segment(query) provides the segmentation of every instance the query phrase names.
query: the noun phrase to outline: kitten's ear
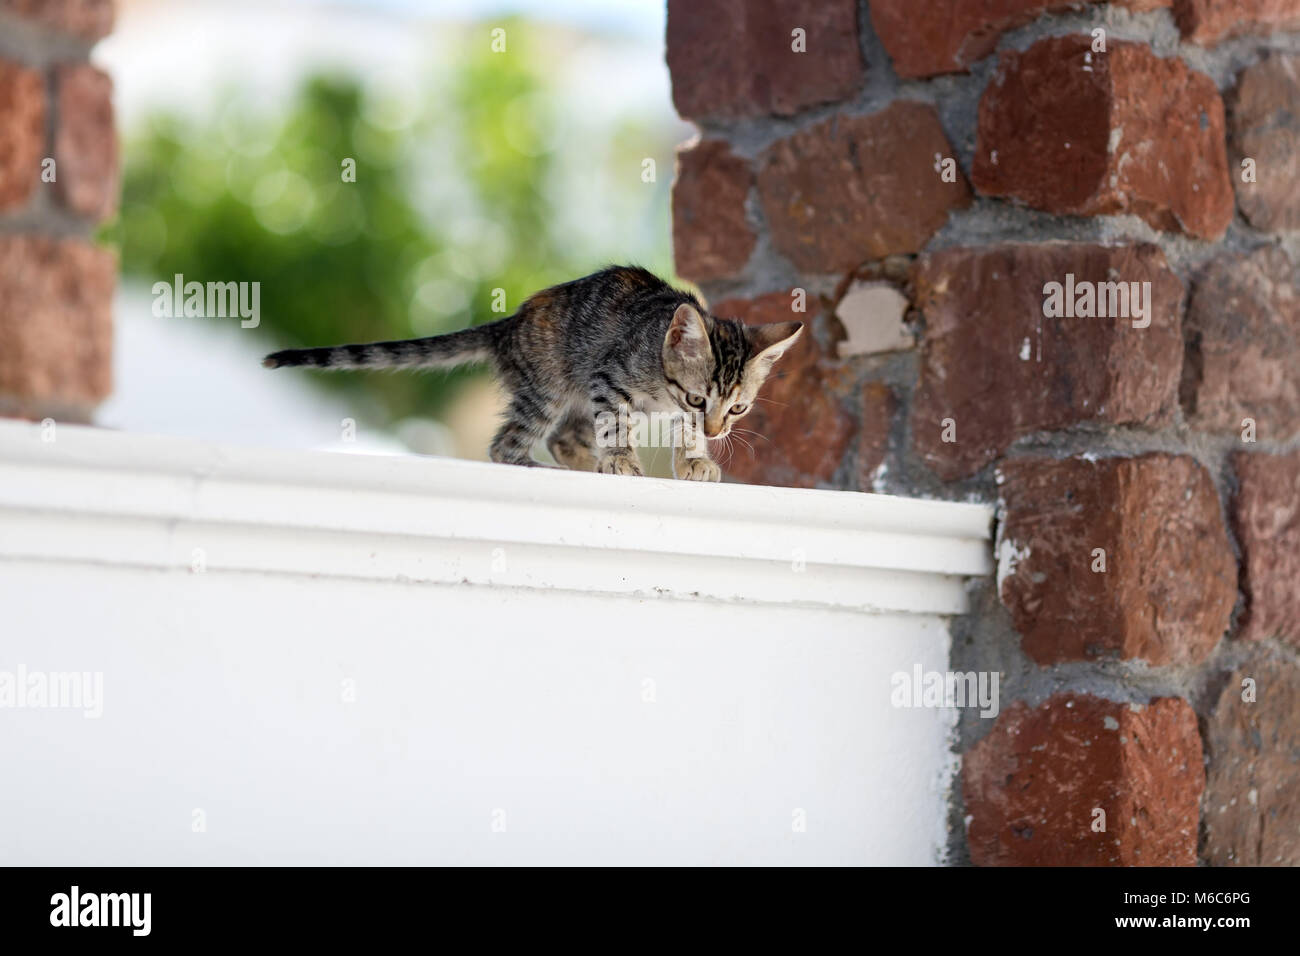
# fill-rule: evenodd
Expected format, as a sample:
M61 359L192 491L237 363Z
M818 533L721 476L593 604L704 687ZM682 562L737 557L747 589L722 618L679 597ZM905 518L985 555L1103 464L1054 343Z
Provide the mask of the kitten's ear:
M803 329L803 323L796 321L766 324L749 328L749 335L754 355L751 360L769 367L785 353L797 340Z
M676 310L668 328L664 343L665 354L670 352L683 361L695 361L707 357L709 350L708 333L701 315L692 305L683 302Z

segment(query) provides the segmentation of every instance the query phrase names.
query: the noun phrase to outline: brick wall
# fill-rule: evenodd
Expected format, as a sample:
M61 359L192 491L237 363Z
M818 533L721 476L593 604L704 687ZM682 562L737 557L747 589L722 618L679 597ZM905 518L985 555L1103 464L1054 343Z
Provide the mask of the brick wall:
M768 436L725 468L746 481L998 502L997 575L973 594L974 613L954 624L953 670L999 672L1003 708L995 720L964 709L954 743L964 767L952 808L950 859L979 864L1300 864L1300 237L1300 0L1130 0L1124 3L931 0L668 0L667 56L677 110L701 130L680 152L673 201L677 271L700 285L718 313L771 322L804 305L812 328L749 423ZM1140 296L1125 312L1116 282ZM1057 310L1069 283L1073 313Z
M90 241L95 225L114 214L117 199L119 164L109 77L86 61L92 45L111 30L114 14L112 0L0 0L0 415L85 421L111 388L112 300L116 270L114 255Z

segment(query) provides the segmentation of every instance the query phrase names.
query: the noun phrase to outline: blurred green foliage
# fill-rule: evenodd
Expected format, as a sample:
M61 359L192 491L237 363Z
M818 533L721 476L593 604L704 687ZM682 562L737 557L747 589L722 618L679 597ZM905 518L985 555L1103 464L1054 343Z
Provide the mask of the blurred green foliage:
M120 246L124 274L149 284L181 272L188 280L261 282L261 328L267 349L427 336L502 317L492 311L494 289L503 289L508 312L539 288L594 270L609 261L637 261L668 276L671 271L667 212L673 133L663 121L622 118L597 141L573 134L566 107L549 84L548 57L552 55L532 30L511 29L509 53L493 53L487 43L461 43L451 77L414 105L369 88L353 76L321 75L306 78L293 101L274 114L236 89L209 118L155 116L138 135L128 137L121 214L107 235ZM376 372L306 373L326 387L347 391L363 416L383 426L412 415L438 415L470 371L394 375ZM608 219L589 228L564 227L564 207L573 189L611 189L599 206ZM654 157L663 173L654 184L642 182L642 157ZM344 182L345 159L355 160L355 182ZM636 216L637 229L616 219Z

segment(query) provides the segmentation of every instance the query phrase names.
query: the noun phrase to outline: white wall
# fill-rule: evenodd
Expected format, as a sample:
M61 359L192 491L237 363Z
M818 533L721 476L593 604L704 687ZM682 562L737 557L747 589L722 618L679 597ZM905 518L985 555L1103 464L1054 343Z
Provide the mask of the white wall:
M889 677L896 671L947 669L948 636L940 608L962 589L956 575L839 568L873 586L897 574L910 581L918 613L872 613L825 598L798 603L711 594L735 590L738 566L764 581L778 562L717 554L692 556L702 596L658 593L643 577L660 567L636 547L554 546L569 568L585 561L608 588L593 594L550 586L540 543L497 545L521 567L473 585L438 579L462 552L489 547L429 531L416 539L365 529L366 509L335 502L312 520L350 530L297 530L292 558L283 557L286 534L257 502L300 472L306 501L333 468L345 470L352 490L339 500L365 502L360 487L373 478L388 495L399 484L391 462L304 454L232 465L234 450L204 459L197 446L63 429L54 447L38 448L22 426L0 425L0 670L103 672L103 714L94 720L73 709L0 709L0 862L39 864L333 863L933 863L942 845L950 765L946 738L951 712L891 707ZM751 532L772 517L744 518L745 503L790 495L771 553L818 537L789 519L811 507L871 510L873 496L708 486L550 472L535 480L503 467L428 461L401 463L430 490L407 507L449 517L473 506L448 503L447 469L475 476L480 495L490 499L501 482L538 481L538 517L575 482L597 513L611 481L650 502L666 486L685 509L726 499ZM186 564L194 541L214 542L199 573ZM978 528L978 515L953 504L954 528ZM935 577L931 609L916 581ZM413 513L411 524L435 528L439 521ZM206 832L193 832L194 810L203 810Z
M4 711L0 763L11 770L0 793L0 855L6 862L42 864L335 863L921 863L932 861L942 800L931 763L945 748L942 712L890 708L886 675L920 660L929 668L944 668L948 641L940 620L665 601L477 588L62 566L5 567L6 658L47 670L103 671L105 711L97 721L74 711ZM192 809L206 811L207 833L191 833ZM806 811L807 832L792 832L795 809ZM343 680L355 681L356 703L342 702ZM491 830L496 809L506 811L506 833ZM643 702L649 678L656 702Z

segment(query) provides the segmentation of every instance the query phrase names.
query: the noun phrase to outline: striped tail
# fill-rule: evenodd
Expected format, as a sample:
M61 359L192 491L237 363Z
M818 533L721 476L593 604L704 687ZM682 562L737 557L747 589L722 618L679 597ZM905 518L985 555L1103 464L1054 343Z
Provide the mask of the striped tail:
M262 364L268 368L300 366L337 370L364 369L437 368L490 360L492 356L492 334L487 326L478 326L448 334L418 339L279 351L266 356Z

